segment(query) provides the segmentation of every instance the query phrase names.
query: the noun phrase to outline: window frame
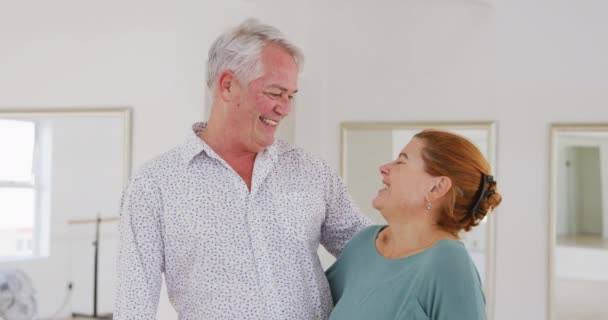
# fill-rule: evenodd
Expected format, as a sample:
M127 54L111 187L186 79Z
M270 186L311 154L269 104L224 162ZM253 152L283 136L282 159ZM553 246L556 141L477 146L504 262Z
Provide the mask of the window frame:
M0 177L0 189L31 189L34 194L34 217L32 226L32 244L31 253L26 254L6 255L0 254L0 262L35 259L43 256L41 249L41 230L42 226L41 222L42 216L42 191L41 184L43 183L42 178L42 169L41 164L44 162L39 158L43 156L40 144L42 140L40 136L41 132L39 122L35 120L30 119L10 118L10 120L25 122L29 122L34 124L34 142L32 162L32 178L29 182L9 180L2 180Z
M52 134L46 124L47 119L70 117L94 117L103 116L120 117L123 121L123 139L122 143L123 155L123 162L122 189L126 188L132 169L133 112L131 106L82 106L80 107L51 107L29 108L0 108L0 119L7 119L37 121L39 125L36 137L37 141L36 156L39 160L36 167L41 175L37 181L39 189L37 200L36 232L35 245L37 253L26 257L20 257L11 258L0 256L0 263L14 261L50 258L52 241L57 237L56 232L51 232L51 226L53 222L52 175L52 151L53 147L51 139Z

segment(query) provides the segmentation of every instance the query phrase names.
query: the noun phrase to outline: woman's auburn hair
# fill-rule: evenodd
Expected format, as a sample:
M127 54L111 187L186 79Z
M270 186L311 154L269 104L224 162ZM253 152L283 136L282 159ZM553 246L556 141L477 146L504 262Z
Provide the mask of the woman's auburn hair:
M482 186L482 180L491 174L489 164L477 147L467 139L456 134L437 130L423 130L413 137L423 141L422 155L426 172L433 176L444 176L450 178L452 186L445 196L441 207L442 209L437 222L439 226L456 235L462 230L470 231L472 227L477 226L486 215L478 212L488 213L498 206L503 199L496 189L496 183L486 184L485 190L480 190ZM483 197L476 208L472 208L480 197Z

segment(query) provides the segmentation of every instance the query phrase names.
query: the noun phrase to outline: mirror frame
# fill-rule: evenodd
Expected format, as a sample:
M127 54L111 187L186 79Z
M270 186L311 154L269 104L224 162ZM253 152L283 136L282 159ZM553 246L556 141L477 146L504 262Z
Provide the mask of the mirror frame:
M379 130L383 129L390 130L400 129L411 130L420 130L433 128L441 130L454 129L482 129L487 131L488 137L488 161L490 165L494 176L497 177L497 134L497 124L493 121L484 121L462 122L458 121L424 122L372 122L364 121L358 122L342 122L340 126L340 174L345 184L347 184L347 179L345 170L347 165L346 152L347 152L346 139L349 130ZM496 251L496 215L492 213L487 219L486 246L486 261L484 285L484 292L486 300L486 315L488 319L494 319L495 295L495 273Z
M550 150L549 155L549 208L548 213L549 217L548 244L548 251L547 294L548 298L547 309L547 319L552 320L556 319L556 301L555 286L556 272L555 267L556 233L557 209L556 203L557 187L557 150L556 145L557 141L556 137L558 133L579 132L608 132L608 123L551 123L549 133L549 146Z
M77 108L0 108L0 118L6 115L16 118L43 117L83 117L106 116L124 116L124 125L123 129L125 134L122 147L125 157L123 165L123 175L122 188L126 187L132 168L132 112L130 107L81 107Z

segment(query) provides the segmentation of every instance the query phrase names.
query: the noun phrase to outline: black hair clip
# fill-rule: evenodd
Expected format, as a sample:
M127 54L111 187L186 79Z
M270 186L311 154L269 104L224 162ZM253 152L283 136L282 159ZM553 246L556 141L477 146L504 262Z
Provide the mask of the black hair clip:
M481 186L479 190L479 194L475 203L472 207L468 214L461 220L461 222L465 221L468 217L477 214L484 216L488 213L480 207L479 209L479 205L484 198L489 199L494 193L495 195L495 190L487 190L486 192L486 187L497 184L491 175L486 175L482 173L481 182Z

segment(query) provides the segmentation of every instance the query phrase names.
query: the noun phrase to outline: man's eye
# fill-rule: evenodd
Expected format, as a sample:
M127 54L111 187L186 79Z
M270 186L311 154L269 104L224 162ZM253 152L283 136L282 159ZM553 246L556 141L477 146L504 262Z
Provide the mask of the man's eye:
M274 98L278 98L281 97L282 94L280 93L266 92L266 94Z

